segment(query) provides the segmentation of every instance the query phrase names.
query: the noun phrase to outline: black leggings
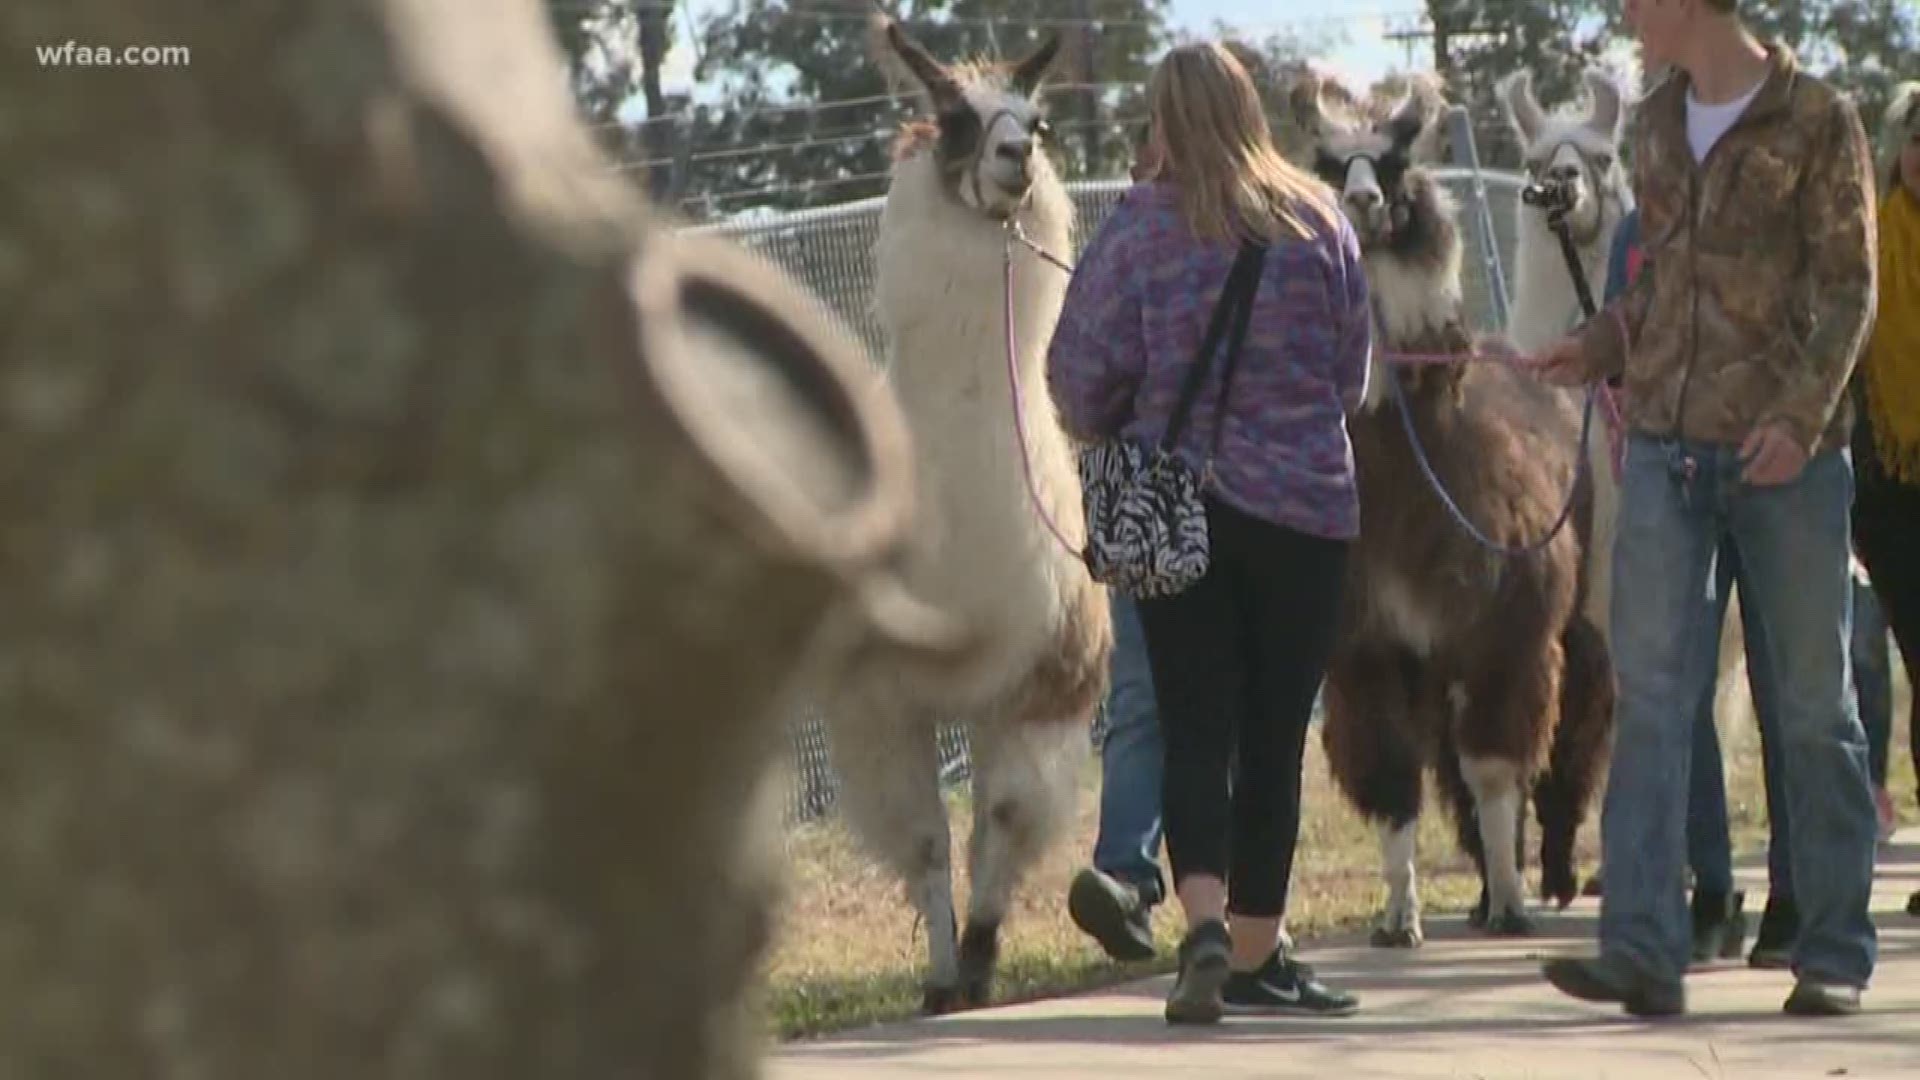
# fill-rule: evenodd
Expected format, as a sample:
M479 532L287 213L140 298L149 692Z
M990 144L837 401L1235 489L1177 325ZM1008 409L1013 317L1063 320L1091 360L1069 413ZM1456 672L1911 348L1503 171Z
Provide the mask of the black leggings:
M1872 456L1855 442L1858 483L1853 513L1856 546L1902 657L1911 684L1920 690L1920 485L1902 483L1885 476ZM1920 770L1920 693L1915 694L1910 710L1910 749L1916 768Z
M1288 530L1208 499L1212 562L1209 572L1184 594L1139 602L1165 745L1163 809L1169 859L1176 884L1194 873L1219 877L1229 884L1229 911L1254 918L1284 915L1299 826L1302 761L1314 701L1328 663L1341 602L1349 544Z

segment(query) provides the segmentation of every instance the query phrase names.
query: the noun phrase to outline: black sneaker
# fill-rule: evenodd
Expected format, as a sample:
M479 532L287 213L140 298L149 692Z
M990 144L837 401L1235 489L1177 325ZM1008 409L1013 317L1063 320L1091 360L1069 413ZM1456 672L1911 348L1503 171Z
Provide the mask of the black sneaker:
M1318 980L1309 966L1294 960L1277 949L1259 969L1251 973L1235 972L1230 975L1222 991L1223 1001L1228 1011L1239 1014L1287 1015L1329 1017L1349 1016L1358 1011L1358 1001L1353 995L1330 989Z
M1179 970L1165 1008L1165 1018L1169 1024L1209 1024L1218 1022L1223 1014L1222 987L1229 979L1231 941L1226 925L1219 921L1209 921L1190 930L1179 946Z
M1783 970L1791 966L1792 952L1798 929L1797 908L1792 900L1770 896L1763 913L1754 946L1748 956L1748 965L1756 969Z
M1153 959L1156 953L1151 921L1151 906L1144 901L1138 889L1096 869L1088 868L1076 875L1070 886L1067 903L1069 915L1076 926L1093 938L1112 959L1123 962L1137 962Z
M1580 1000L1622 1004L1627 1013L1641 1017L1677 1016L1685 1012L1685 989L1681 981L1664 982L1648 977L1626 961L1604 955L1593 959L1558 958L1546 962L1542 971L1548 981L1563 992Z
M1692 959L1696 962L1707 962L1719 959L1738 959L1743 949L1747 931L1747 921L1743 910L1744 892L1736 890L1730 895L1700 891L1695 893L1692 904Z
M1906 906L1906 910L1909 915L1920 917L1920 891L1916 891L1910 897Z
M1857 1015L1861 1007L1861 993L1857 987L1823 983L1806 979L1797 981L1794 989L1784 1004L1783 1011L1787 1014L1804 1017L1821 1017Z

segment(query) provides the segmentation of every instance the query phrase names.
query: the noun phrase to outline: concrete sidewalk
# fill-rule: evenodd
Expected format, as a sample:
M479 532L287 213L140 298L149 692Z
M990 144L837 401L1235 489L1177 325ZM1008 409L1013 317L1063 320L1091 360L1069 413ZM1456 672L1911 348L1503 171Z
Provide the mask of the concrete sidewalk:
M1541 958L1592 950L1598 901L1581 901L1564 913L1540 915L1541 934L1528 942L1494 941L1470 932L1459 917L1430 920L1427 947L1413 954L1373 950L1356 937L1309 948L1302 955L1331 981L1361 996L1362 1013L1344 1020L1230 1018L1214 1029L1174 1029L1161 1019L1168 978L1077 997L876 1028L819 1042L787 1045L769 1057L770 1080L949 1077L1150 1078L1358 1077L1561 1078L1920 1078L1920 920L1904 914L1905 898L1920 886L1920 830L1908 829L1882 851L1874 907L1880 932L1880 966L1858 1017L1810 1021L1786 1017L1780 1008L1793 983L1790 973L1754 971L1730 960L1689 978L1689 1016L1648 1023L1561 996L1539 977ZM1764 903L1764 871L1750 866L1740 872L1752 928Z

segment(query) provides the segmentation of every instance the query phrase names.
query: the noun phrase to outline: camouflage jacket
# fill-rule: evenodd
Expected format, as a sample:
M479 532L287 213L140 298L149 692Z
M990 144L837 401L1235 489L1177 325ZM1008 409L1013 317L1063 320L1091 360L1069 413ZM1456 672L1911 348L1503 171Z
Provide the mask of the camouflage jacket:
M1625 419L1638 432L1738 445L1758 426L1783 420L1809 453L1846 445L1853 419L1845 389L1871 323L1877 268L1872 157L1856 108L1832 88L1799 68L1790 50L1770 43L1771 72L1744 114L1696 165L1686 131L1687 76L1676 71L1642 102L1632 141L1644 265L1633 285L1581 331L1588 374L1596 378L1624 375Z

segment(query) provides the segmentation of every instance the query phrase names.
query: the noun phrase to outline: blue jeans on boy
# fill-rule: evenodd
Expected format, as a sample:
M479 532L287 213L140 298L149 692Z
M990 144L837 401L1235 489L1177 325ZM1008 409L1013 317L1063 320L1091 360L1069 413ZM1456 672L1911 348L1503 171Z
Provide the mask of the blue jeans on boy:
M1876 788L1886 787L1889 762L1889 746L1892 730L1891 656L1888 640L1888 627L1876 595L1868 582L1855 578L1853 583L1854 625L1852 652L1859 712L1868 739L1871 777Z
M1769 488L1743 483L1737 447L1634 435L1629 438L1614 562L1613 642L1619 679L1616 741L1603 812L1602 834L1607 878L1600 919L1600 948L1657 980L1679 982L1690 964L1691 928L1684 884L1689 767L1700 695L1716 676L1713 564L1724 539L1739 553L1734 575L1743 602L1766 628L1764 656L1777 690L1780 780L1793 830L1787 844L1800 920L1792 963L1798 977L1822 983L1864 988L1877 960L1877 936L1868 915L1876 845L1876 820L1868 773L1866 740L1853 701L1849 655L1851 462L1842 450L1817 453L1794 482Z
M1728 537L1715 552L1711 619L1706 638L1695 646L1712 658L1715 673L1702 689L1696 711L1689 785L1687 828L1688 859L1695 878L1695 893L1729 895L1733 888L1732 850L1723 758L1714 716L1719 643L1735 582L1741 576L1737 546ZM1784 791L1777 717L1778 700L1765 625L1754 605L1742 601L1741 613L1749 685L1760 734L1769 827L1768 872L1770 898L1792 898L1789 815Z
M1105 704L1106 732L1101 746L1102 782L1099 823L1093 858L1095 869L1136 888L1145 904L1158 904L1166 895L1158 859L1162 838L1163 743L1141 621L1134 600L1116 591L1111 596L1114 642L1109 696Z

